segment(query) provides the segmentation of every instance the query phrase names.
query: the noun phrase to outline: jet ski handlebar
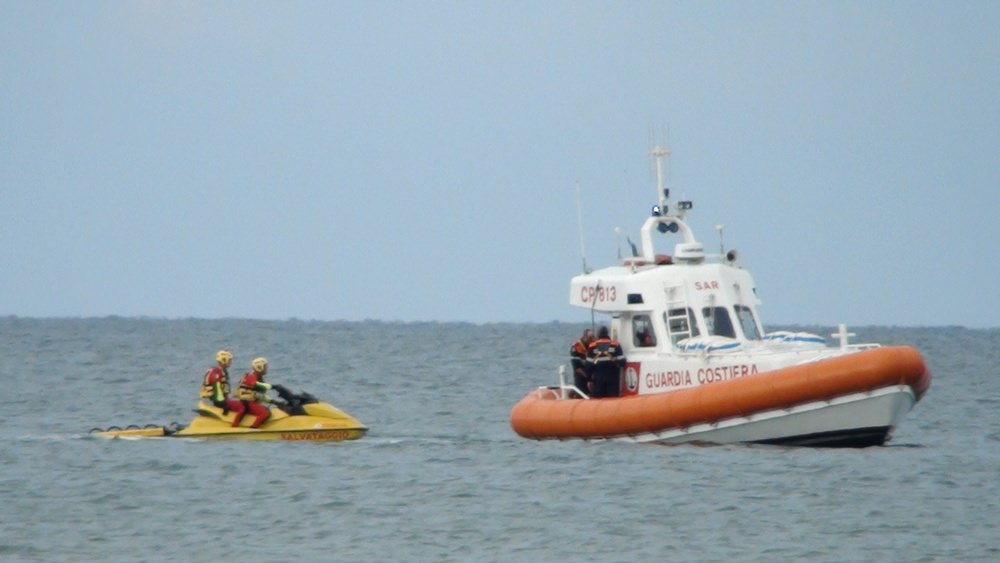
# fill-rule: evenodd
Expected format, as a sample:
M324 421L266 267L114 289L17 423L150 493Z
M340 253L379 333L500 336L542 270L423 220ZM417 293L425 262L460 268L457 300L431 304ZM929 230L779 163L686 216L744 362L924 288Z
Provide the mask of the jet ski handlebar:
M296 393L284 386L279 384L275 384L271 386L278 394L282 401L292 408L305 404L317 402L317 400L314 396L307 392Z

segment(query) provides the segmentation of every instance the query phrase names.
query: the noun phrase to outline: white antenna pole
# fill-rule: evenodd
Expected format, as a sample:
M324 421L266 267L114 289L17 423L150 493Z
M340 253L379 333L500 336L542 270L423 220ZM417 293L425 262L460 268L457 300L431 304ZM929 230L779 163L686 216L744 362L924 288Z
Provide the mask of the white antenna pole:
M670 149L660 146L655 146L652 150L650 154L655 157L657 181L657 193L661 212L665 212L667 208L666 177L666 169L665 157L669 157L670 153Z
M581 192L580 183L576 182L576 197L578 220L578 235L579 239L582 263L583 273L588 273L586 258L583 232L582 221L582 215Z

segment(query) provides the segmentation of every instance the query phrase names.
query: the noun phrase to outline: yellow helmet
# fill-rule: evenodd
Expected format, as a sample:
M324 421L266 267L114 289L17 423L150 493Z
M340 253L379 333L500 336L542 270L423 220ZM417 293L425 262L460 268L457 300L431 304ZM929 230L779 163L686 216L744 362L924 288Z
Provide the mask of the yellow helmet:
M216 359L218 363L227 365L231 364L233 358L233 354L229 351L224 349L218 351L216 355Z
M267 368L268 363L265 357L259 357L252 360L251 364L252 370L256 373L265 373Z

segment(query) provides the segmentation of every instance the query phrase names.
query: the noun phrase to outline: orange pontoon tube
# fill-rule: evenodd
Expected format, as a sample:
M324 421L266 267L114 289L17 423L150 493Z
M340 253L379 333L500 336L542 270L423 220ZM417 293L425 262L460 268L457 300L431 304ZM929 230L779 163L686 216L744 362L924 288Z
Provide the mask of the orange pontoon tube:
M600 438L640 434L707 423L778 409L899 385L908 385L918 401L929 388L931 375L918 351L908 345L878 348L735 379L662 394L588 400L562 400L558 390L544 389L533 390L512 408L510 424L517 434L527 438Z

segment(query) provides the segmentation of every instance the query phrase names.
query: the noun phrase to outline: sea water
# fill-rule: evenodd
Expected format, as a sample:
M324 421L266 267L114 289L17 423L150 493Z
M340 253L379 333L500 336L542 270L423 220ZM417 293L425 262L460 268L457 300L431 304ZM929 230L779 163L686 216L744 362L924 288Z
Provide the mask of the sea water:
M508 417L511 406L533 387L557 382L557 369L584 325L339 322L117 318L85 319L30 319L0 318L0 376L4 385L0 424L0 559L7 561L159 560L496 561L953 561L1000 560L1000 329L851 327L858 341L913 345L921 351L934 376L930 392L902 422L889 446L864 449L820 449L753 446L665 446L525 440L512 433ZM171 439L109 440L87 434L92 427L190 421L202 375L222 345L235 352L234 376L244 372L255 355L270 359L270 381L310 392L356 416L372 429L364 439L344 443L222 442ZM782 327L830 334L834 327Z

